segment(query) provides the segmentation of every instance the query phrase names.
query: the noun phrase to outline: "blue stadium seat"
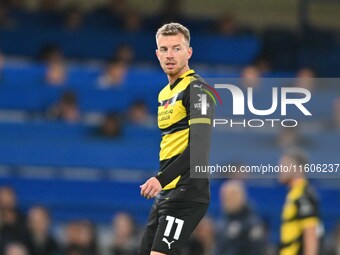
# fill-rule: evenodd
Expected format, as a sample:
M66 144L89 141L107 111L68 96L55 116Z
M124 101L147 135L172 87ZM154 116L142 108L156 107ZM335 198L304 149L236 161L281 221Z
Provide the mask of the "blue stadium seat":
M200 50L194 51L192 59L193 62L207 63L224 64L240 66L251 64L255 59L260 52L261 48L261 45L258 39L252 36L228 37L209 37L197 37L192 39L192 47Z
M107 59L122 44L127 44L135 49L137 61L145 61L153 63L158 63L155 55L156 43L155 45L154 34L148 33L129 33L117 31L110 33L106 31L88 30L73 32L69 32L62 29L40 29L20 29L12 31L0 30L0 36L2 39L2 49L6 54L28 56L37 56L42 47L51 42L59 45L68 57L74 57L82 59L87 58L94 58ZM192 60L195 62L236 65L244 65L249 64L256 58L262 46L256 37L251 36L231 37L232 38L208 36L210 37L196 38L192 42L193 47L201 48L202 46L205 48L195 52Z
M19 90L17 88L7 87L0 87L0 108L3 109L16 110L37 111L44 112L54 101L55 103L60 96L62 91L58 89L47 87L42 87L36 88L26 87Z

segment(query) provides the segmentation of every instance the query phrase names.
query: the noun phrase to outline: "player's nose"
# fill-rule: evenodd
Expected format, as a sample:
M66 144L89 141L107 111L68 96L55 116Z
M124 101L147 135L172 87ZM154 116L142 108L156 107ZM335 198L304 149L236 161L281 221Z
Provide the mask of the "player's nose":
M174 57L173 50L171 50L171 49L167 51L167 55L165 56L169 59L172 59Z

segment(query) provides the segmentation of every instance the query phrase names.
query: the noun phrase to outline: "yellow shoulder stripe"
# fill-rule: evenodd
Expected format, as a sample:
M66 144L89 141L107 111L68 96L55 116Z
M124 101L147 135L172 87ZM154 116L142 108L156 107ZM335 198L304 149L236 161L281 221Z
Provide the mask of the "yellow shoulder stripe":
M211 123L211 119L207 118L197 118L189 120L189 125L196 124L208 124L210 125Z

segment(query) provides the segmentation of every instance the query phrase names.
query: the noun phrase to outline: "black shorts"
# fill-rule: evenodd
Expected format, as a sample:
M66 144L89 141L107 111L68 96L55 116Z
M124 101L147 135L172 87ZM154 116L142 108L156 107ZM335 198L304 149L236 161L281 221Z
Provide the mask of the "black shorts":
M151 251L159 252L170 255L177 255L188 239L190 235L204 216L208 208L209 204L183 200L174 200L156 199L152 207L150 212L146 229L142 238L139 251L139 255L150 255Z

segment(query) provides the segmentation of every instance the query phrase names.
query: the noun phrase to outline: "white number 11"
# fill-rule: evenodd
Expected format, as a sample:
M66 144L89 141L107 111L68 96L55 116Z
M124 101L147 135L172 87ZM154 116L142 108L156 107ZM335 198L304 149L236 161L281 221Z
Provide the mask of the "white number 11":
M168 237L169 236L174 223L174 221L177 225L177 227L174 235L174 239L177 240L178 240L183 227L184 221L180 219L171 216L167 216L166 219L168 221L164 234L164 236Z

